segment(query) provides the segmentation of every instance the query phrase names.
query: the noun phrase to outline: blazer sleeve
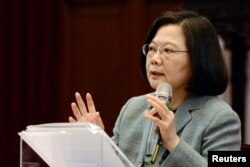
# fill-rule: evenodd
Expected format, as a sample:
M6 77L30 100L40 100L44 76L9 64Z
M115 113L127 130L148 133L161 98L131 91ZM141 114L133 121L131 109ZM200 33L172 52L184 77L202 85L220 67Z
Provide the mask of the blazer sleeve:
M118 147L119 145L119 141L120 133L119 135L120 130L121 126L120 128L121 125L120 125L122 121L123 115L128 105L132 100L132 97L131 100L130 98L122 108L116 121L115 125L113 129L113 134L112 139Z

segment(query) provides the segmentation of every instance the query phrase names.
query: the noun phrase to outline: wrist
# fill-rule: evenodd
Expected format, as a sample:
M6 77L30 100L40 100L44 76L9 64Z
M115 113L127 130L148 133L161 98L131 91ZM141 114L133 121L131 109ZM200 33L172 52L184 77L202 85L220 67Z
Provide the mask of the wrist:
M165 144L167 145L163 144L169 152L172 152L174 149L175 151L175 149L180 142L180 139L177 135L176 139L173 140L168 142L168 143Z

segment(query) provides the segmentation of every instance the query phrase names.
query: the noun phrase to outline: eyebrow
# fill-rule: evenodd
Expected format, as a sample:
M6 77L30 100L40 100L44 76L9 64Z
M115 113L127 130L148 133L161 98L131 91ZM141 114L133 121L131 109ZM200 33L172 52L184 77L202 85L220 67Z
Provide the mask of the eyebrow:
M181 48L177 47L179 46L174 43L170 42L162 42L164 43L160 43L160 45L165 46L166 45L170 45L175 47L179 49ZM150 43L152 43L156 45L158 45L158 43L152 40Z

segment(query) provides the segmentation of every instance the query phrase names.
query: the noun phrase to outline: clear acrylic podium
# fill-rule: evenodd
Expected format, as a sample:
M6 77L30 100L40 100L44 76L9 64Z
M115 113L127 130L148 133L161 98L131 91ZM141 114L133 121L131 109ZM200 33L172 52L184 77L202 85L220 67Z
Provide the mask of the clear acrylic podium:
M24 145L28 145L48 166L53 167L121 167L133 167L133 165L127 158L113 142L109 136L101 129L93 124L87 123L48 123L50 124L31 125L26 127L27 129L19 133L20 137L20 167L33 166L37 166L35 164L25 165L23 158L25 154L24 149ZM37 167L40 167L38 163Z

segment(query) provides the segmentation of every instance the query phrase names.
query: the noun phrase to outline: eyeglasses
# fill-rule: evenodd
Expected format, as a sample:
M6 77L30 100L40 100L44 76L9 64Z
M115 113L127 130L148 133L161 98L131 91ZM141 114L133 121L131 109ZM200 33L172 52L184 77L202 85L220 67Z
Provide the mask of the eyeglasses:
M174 55L175 53L184 52L189 52L187 51L176 51L165 46L161 47L160 45L160 47L156 47L152 45L146 44L144 44L142 48L142 51L144 55L148 57L148 56L151 57L159 51L159 54L163 56L164 57L168 57Z

